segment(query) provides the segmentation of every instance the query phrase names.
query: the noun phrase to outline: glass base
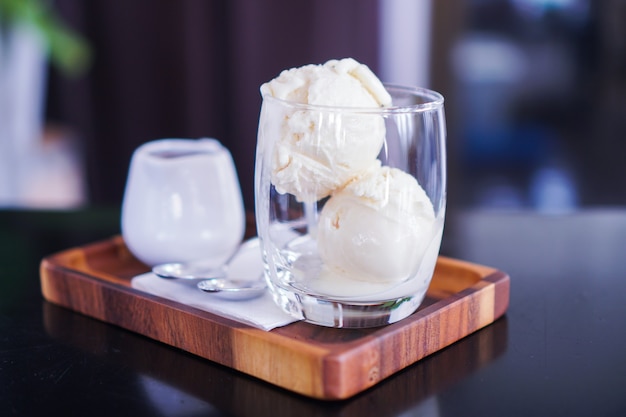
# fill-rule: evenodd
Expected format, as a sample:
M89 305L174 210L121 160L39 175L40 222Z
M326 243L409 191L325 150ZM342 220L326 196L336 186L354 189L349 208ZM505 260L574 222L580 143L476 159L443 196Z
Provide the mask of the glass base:
M390 300L364 302L332 299L311 294L300 291L289 291L282 288L274 287L272 293L276 304L293 317L317 325L336 328L365 328L382 326L400 321L415 312L421 304L425 295L425 290L423 293Z

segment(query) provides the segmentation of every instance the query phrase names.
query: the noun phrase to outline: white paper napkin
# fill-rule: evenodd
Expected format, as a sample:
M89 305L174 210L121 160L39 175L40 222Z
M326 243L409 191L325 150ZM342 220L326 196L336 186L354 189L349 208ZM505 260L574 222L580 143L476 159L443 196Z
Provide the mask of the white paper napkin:
M271 296L267 290L262 296L254 299L237 301L220 299L217 295L200 291L196 286L197 281L173 280L161 278L150 272L135 276L131 282L132 287L139 290L224 317L239 321L257 328L268 331L274 328L284 326L297 320L283 312L273 301ZM247 278L253 280L258 278L262 275L263 267L258 239L254 238L244 243L229 265L228 270L229 275L240 279Z

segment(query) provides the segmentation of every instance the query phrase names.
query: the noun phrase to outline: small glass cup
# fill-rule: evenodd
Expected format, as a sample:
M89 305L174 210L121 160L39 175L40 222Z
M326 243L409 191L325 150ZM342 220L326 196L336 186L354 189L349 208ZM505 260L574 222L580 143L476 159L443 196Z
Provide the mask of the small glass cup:
M264 96L259 123L255 173L255 191L257 231L260 239L267 283L277 305L290 315L314 324L332 327L355 328L378 326L395 322L412 314L422 303L431 280L441 244L446 207L446 134L443 98L439 93L425 89L402 86L385 85L393 100L393 106L386 108L355 108L307 105Z

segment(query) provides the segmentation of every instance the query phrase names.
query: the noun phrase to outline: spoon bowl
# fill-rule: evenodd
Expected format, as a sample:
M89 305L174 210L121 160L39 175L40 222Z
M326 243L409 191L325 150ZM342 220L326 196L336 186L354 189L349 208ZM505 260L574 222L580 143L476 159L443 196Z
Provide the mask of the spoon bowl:
M261 296L264 292L266 288L265 282L261 279L253 281L240 279L229 279L219 278L217 279L210 279L199 281L197 287L201 290L207 292L212 293L221 298L232 300L242 300L255 298Z
M225 266L217 267L210 267L201 263L194 262L186 263L181 263L175 262L157 265L152 268L152 272L161 278L170 279L197 280L211 280L224 278L227 274L227 270Z

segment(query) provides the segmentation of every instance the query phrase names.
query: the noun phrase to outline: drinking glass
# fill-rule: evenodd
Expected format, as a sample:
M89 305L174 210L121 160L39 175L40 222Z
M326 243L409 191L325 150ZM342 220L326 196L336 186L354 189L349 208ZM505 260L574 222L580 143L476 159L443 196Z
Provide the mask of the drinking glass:
M380 326L398 321L415 312L423 300L431 280L441 244L446 206L446 132L443 98L438 92L409 86L385 85L393 100L393 106L382 108L357 108L307 105L278 99L270 96L263 97L259 122L255 172L255 212L267 283L277 305L294 317L322 326L352 328Z

